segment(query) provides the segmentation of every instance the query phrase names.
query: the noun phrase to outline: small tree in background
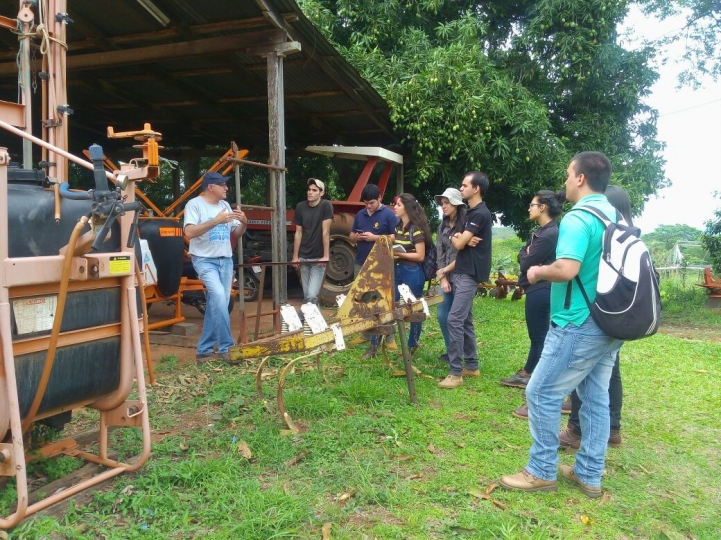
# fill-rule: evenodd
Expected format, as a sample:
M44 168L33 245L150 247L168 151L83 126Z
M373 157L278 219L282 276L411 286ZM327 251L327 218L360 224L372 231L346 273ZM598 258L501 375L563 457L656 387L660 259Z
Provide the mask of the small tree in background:
M702 238L702 243L708 253L713 266L713 270L717 275L721 274L721 207L714 212L714 218L706 222L706 228ZM716 191L715 197L721 197L721 193Z

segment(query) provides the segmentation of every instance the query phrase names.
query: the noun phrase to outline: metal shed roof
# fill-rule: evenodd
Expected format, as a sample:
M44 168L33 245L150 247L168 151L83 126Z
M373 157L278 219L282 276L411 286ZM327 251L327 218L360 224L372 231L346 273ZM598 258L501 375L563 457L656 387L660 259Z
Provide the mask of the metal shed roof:
M364 78L336 51L302 13L294 0L112 0L68 0L67 11L73 22L68 25L67 81L70 107L75 111L70 118L70 151L77 152L95 141L111 149L128 143L106 140L106 126L113 126L117 131L141 129L146 121L163 134L163 145L201 149L211 144L226 147L232 139L240 146L265 153L268 143L268 110L266 61L262 48L272 44L299 42L302 51L287 56L284 62L285 134L288 151L301 150L306 146L339 144L369 146L396 146L386 103ZM0 100L17 100L17 37L0 29ZM18 11L18 0L0 0L0 15L14 18Z

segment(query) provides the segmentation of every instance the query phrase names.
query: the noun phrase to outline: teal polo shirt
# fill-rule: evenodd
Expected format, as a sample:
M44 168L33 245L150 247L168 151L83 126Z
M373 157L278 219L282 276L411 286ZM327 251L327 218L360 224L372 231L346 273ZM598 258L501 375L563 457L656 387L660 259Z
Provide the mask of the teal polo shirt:
M556 251L556 259L571 259L581 263L578 275L591 302L595 299L604 228L603 224L598 218L587 212L580 211L566 213L559 226L559 236ZM574 278L569 309L564 308L566 298L568 282L556 282L551 284L551 321L559 326L564 327L570 323L580 327L591 313ZM615 222L617 213L615 209L603 194L594 194L582 198L573 208L589 205L601 210L608 218Z

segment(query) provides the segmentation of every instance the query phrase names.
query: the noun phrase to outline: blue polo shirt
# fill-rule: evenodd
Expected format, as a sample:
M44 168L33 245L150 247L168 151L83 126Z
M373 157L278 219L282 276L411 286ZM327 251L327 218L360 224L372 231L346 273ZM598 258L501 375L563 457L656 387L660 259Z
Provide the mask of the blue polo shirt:
M578 211L567 213L560 223L558 241L556 249L556 259L571 259L581 263L578 275L591 302L595 299L604 230L604 225L598 218L588 212ZM571 301L568 309L564 308L567 291L568 282L555 282L551 284L551 321L564 328L569 322L579 327L591 313L574 278L572 288ZM611 220L615 222L617 213L604 194L593 194L583 198L572 207L592 206L600 210Z
M368 214L367 208L363 209L356 214L352 227L353 232L363 231L364 232L370 232L376 235L390 235L394 233L398 219L392 209L382 204L378 210L371 215ZM375 242L359 241L357 244L357 255L354 262L362 265L365 261Z

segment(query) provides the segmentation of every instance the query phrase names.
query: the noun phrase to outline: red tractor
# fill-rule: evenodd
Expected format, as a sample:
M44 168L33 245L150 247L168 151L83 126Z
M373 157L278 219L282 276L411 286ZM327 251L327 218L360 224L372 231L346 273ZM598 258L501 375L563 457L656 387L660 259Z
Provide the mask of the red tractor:
M347 292L354 278L354 261L356 254L356 248L349 238L355 214L364 207L361 197L362 190L367 185L376 166L380 164L381 168L378 184L382 197L386 191L392 170L396 165L400 165L398 188L402 187L402 172L403 156L379 147L308 146L307 151L331 157L366 161L366 163L346 201L331 201L334 208L334 217L330 233L330 260L327 268L325 280L320 295L320 301L326 305L335 305L336 295ZM249 220L248 230L244 236L244 249L251 255L261 255L263 260L271 260L271 216L269 211L248 209L246 213ZM286 223L288 259L291 260L294 232L294 210L286 210Z

